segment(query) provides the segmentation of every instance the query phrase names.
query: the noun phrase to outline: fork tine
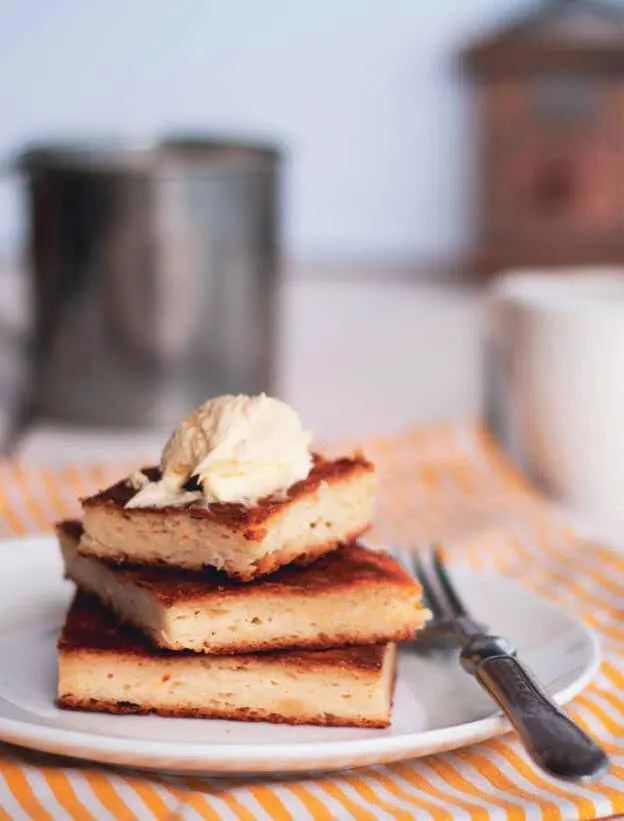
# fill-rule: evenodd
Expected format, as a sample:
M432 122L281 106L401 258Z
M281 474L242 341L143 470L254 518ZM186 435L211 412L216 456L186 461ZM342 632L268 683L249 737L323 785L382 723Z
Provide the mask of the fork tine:
M428 569L418 555L415 555L413 560L415 573L423 588L424 596L426 603L436 619L446 621L452 616L446 603L438 591L433 576L432 571Z
M442 552L440 546L435 546L433 550L433 564L436 575L440 585L443 589L444 595L453 611L453 616L458 617L471 618L454 586L451 581L442 557Z

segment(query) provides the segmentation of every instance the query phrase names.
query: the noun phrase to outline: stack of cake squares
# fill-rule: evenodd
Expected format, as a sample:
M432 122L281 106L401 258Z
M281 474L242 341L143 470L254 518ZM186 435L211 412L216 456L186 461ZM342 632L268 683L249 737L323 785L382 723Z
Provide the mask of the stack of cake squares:
M360 455L330 461L316 456L309 477L293 485L282 498L262 500L252 507L228 503L158 507L125 507L135 491L128 478L83 501L83 521L63 521L56 526L67 576L78 587L58 644L58 700L61 708L110 712L330 725L381 727L389 725L395 674L396 642L411 639L429 615L420 602L420 587L386 554L369 549L356 542L371 522L375 478L373 465ZM151 481L158 480L159 468L143 471Z

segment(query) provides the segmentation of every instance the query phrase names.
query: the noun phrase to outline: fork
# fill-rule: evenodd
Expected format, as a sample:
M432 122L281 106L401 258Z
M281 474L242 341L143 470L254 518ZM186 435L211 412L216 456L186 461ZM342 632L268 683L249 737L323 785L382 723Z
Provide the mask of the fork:
M443 633L454 635L461 647L459 658L462 668L474 677L498 705L516 731L529 755L537 765L551 776L571 781L584 781L597 778L608 768L609 761L603 750L559 709L536 681L531 672L516 656L516 650L506 638L490 634L487 627L476 622L466 608L450 579L439 548L435 548L428 555L428 562L410 553L411 569L422 585L426 602L434 616L434 621ZM406 557L401 555L402 563L406 564Z

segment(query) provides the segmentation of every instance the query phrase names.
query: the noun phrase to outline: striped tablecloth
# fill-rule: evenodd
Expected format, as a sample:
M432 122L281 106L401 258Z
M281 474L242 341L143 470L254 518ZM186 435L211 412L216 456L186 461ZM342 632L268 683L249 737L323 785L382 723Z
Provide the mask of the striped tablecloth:
M451 559L478 568L494 568L577 613L601 636L605 657L597 679L569 708L575 719L608 749L614 764L601 783L579 787L554 782L536 770L512 735L443 755L355 771L292 780L266 778L243 781L162 776L106 768L0 745L0 819L308 819L476 819L587 819L624 814L624 558L574 533L518 476L479 428L439 426L396 437L377 437L366 443L366 452L378 463L381 485L376 539L415 546L434 539L445 541ZM128 468L127 464L79 467L68 464L54 468L32 468L7 463L0 467L0 535L5 537L49 530L52 520L77 511L75 497L102 486Z

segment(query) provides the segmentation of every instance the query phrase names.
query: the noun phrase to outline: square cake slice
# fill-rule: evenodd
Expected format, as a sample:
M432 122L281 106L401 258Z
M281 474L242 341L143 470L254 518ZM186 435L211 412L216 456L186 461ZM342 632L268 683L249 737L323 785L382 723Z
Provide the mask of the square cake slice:
M136 491L124 480L82 502L84 534L80 546L80 553L118 562L142 565L164 565L194 570L212 566L235 578L250 580L294 561L308 562L342 544L353 542L371 523L375 478L373 465L360 455L331 461L316 457L312 471L306 479L293 485L283 499L263 499L253 507L230 503L207 504L193 503L182 506L135 508L124 507ZM160 479L160 470L153 468L144 471L151 481Z
M421 604L421 588L388 554L375 552L357 544L339 548L307 566L291 565L249 583L237 582L214 570L191 573L167 568L121 567L78 553L78 545L82 530L80 522L59 523L57 530L67 576L82 590L98 597L105 606L113 610L119 620L137 627L157 645L175 650L187 649L202 652L231 654L292 647L319 649L347 644L367 644L411 639L430 614Z
M155 649L133 628L121 626L97 600L79 593L74 600L58 643L58 706L62 708L117 713L154 713L165 716L215 718L282 723L369 727L384 727L389 725L395 672L395 644L382 644L314 651L281 651L233 656L215 656Z

